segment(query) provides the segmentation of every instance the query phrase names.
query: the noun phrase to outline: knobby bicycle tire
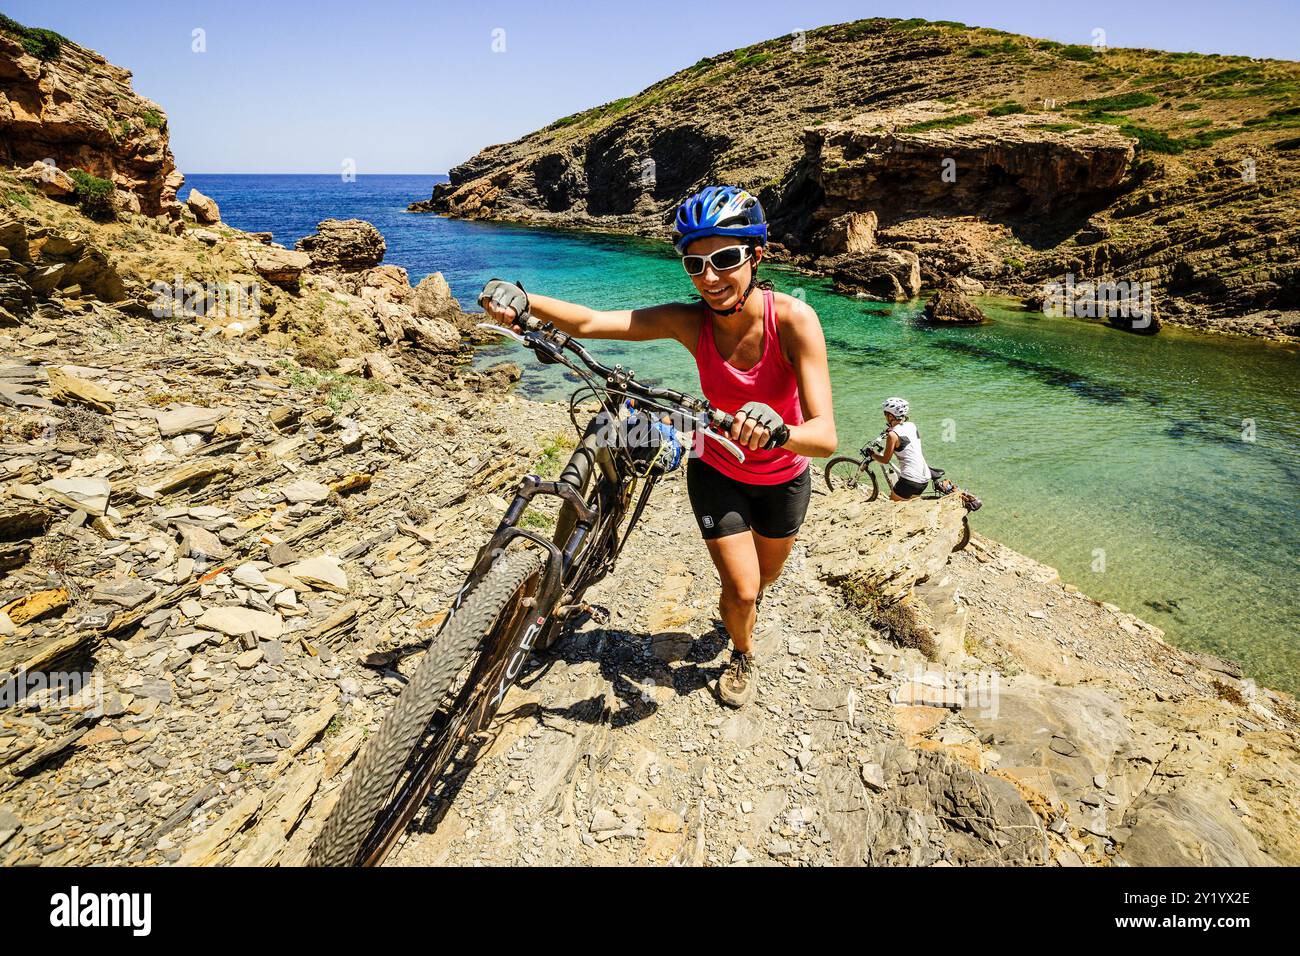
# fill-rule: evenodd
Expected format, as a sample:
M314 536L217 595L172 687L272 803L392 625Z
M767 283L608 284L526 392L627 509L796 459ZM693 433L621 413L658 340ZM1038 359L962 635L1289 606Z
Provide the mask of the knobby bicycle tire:
M417 669L377 731L366 744L340 796L311 848L309 866L346 866L355 864L373 825L391 797L399 777L417 743L451 690L452 683L487 637L492 639L503 614L530 578L541 573L546 557L535 549L512 551L496 561L469 594L429 647Z

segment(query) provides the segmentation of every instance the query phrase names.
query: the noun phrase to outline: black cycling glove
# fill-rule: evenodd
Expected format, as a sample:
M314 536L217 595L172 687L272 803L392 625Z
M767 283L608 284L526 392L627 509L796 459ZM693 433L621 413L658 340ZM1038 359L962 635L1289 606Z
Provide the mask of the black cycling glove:
M759 402L748 402L741 408L737 414L742 414L769 430L769 439L763 447L765 450L779 447L785 444L789 437L789 429L779 414L767 404Z

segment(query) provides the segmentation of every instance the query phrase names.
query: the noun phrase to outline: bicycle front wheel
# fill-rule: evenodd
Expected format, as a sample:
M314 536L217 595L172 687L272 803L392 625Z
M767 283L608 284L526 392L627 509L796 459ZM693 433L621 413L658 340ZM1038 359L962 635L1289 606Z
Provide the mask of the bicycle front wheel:
M874 471L867 462L850 456L836 456L829 460L824 471L824 478L829 489L833 491L845 488L857 487L867 495L866 501L874 501L878 494L877 478Z
M311 850L308 863L313 866L356 866L377 819L393 798L402 772L439 708L444 705L463 671L479 651L490 652L512 639L533 615L528 612L528 596L536 593L546 559L539 551L528 549L508 553L493 564L434 639L416 671L376 733L368 741Z

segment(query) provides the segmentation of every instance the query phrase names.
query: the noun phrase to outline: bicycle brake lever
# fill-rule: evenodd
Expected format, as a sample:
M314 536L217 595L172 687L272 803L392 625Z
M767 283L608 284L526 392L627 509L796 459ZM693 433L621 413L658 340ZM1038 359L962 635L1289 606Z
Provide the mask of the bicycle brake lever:
M526 344L523 336L515 332L511 329L492 323L477 323L476 327L497 333L512 338L521 344Z
M742 449L730 439L713 430L708 429L704 429L702 433L708 437L718 442L726 450L742 464L745 460L745 455Z

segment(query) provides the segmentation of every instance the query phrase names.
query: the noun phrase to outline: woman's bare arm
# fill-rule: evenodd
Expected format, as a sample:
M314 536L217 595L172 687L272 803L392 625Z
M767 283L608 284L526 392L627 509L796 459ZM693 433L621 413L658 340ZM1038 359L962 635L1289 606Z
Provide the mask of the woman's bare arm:
M820 321L814 310L804 302L796 300L785 328L793 333L790 350L798 383L802 409L805 420L802 424L789 426L789 438L783 447L797 454L813 457L823 457L833 455L839 445L834 417L826 344Z
M528 293L530 314L543 321L550 322L563 331L580 338L608 339L641 341L657 339L675 339L692 349L695 341L688 333L688 326L694 317L689 306L673 303L640 309L603 311L538 294ZM494 315L495 319L514 321L513 310L507 310L509 315Z
M891 430L886 433L886 439L883 453L870 452L872 458L881 463L887 463L891 460L898 445L898 437L896 433Z

